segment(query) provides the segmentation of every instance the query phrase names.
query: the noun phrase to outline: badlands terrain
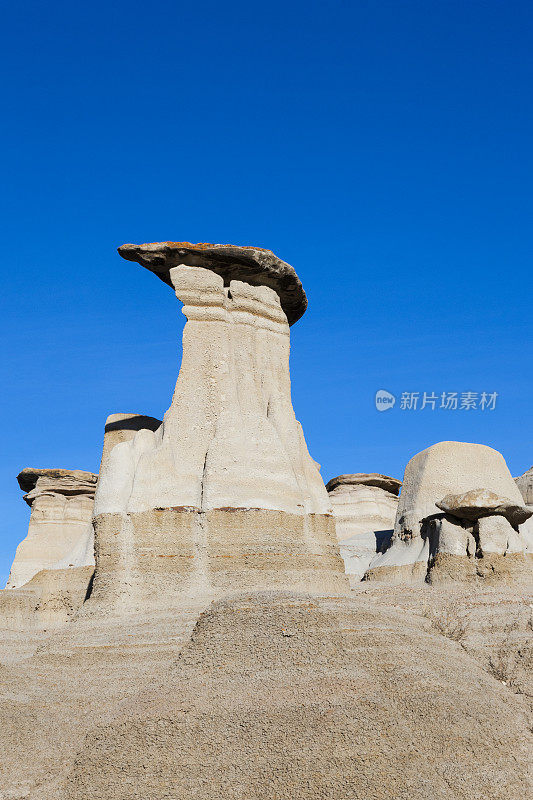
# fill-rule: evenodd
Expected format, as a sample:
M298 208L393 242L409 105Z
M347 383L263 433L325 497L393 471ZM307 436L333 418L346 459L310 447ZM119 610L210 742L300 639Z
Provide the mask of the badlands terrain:
M0 591L0 799L5 800L484 800L516 800L530 796L533 724L533 468L513 479L501 454L481 443L441 442L407 456L404 480L371 472L349 472L324 482L292 408L289 368L290 327L304 315L308 300L295 270L269 251L248 247L166 242L119 247L120 255L152 271L175 291L187 320L183 336L183 358L170 408L161 420L135 413L113 413L105 423L99 473L55 467L26 467L17 477L30 511L29 530L18 547L6 589Z

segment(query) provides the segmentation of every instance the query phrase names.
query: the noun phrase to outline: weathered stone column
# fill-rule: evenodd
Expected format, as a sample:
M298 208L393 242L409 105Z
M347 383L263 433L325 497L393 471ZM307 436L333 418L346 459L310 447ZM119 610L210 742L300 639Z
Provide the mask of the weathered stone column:
M338 550L331 505L316 463L309 456L301 428L292 410L289 370L289 325L304 313L307 301L295 271L268 251L239 247L158 243L149 245L124 245L118 252L152 270L173 287L187 317L183 338L183 358L171 405L158 431L140 430L131 441L115 445L102 469L95 504L96 551L97 565L91 606L110 606L121 612L208 600L227 592L246 589L285 588L332 593L346 590L347 584Z
M79 470L26 468L17 477L22 490L26 492L24 499L32 509L27 536L18 546L6 588L17 588L27 583L41 570L85 566L94 564L92 518L95 491L98 476L93 473Z

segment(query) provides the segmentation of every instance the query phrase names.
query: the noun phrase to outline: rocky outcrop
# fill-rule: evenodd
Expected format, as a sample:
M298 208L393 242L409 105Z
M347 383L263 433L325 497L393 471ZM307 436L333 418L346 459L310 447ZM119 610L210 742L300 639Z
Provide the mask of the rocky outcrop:
M533 466L521 476L515 479L517 485L523 497L525 504L528 505L533 506Z
M0 591L0 612L1 628L16 631L27 631L54 628L71 621L86 600L94 571L94 566L84 566L80 567L58 568L41 570L20 588Z
M457 518L468 521L476 521L483 517L497 515L505 517L515 527L525 522L529 517L533 516L533 511L528 510L523 504L518 504L509 498L484 489L476 489L460 494L449 494L436 504L439 509Z
M322 592L340 591L347 586L337 545L330 501L316 465L309 453L291 404L289 368L289 325L278 293L269 285L254 285L232 277L242 274L242 263L233 257L219 261L217 270L212 269L217 252L207 251L210 269L179 263L181 247L144 246L120 252L145 264L148 253L157 252L157 272L168 275L187 319L183 335L183 359L171 405L158 430L140 429L131 440L116 444L102 466L95 503L96 567L93 592L86 610L89 614L111 609L118 613L141 613L149 607L203 603L233 589L282 587L315 589ZM254 281L273 282L272 264L254 263ZM284 285L278 274L276 285L281 293Z
M402 483L394 478L375 473L358 473L339 476L330 480L326 486L335 516L336 530L341 555L344 561L346 571L352 585L360 581L376 553L383 552L390 543L398 504L398 493Z
M24 497L31 509L28 533L17 549L6 588L13 589L23 586L42 570L82 567L94 565L92 518L95 491L98 476L90 472L78 470L29 468L22 471L18 476L19 485L26 493Z
M494 581L532 580L532 561L525 532L519 527L530 515L500 453L483 445L455 442L441 442L416 455L407 465L390 548L373 559L365 576L365 580L382 580L401 582Z
M104 430L104 441L103 445L100 469L100 473L106 469L111 452L116 445L125 442L132 440L139 431L144 430L148 430L154 432L162 425L161 420L146 415L130 413L115 413L107 417Z
M0 592L0 627L9 630L28 630L59 626L71 620L89 596L94 570L94 530L92 522L94 499L98 476L85 471L58 469L25 469L18 476L19 485L27 493L24 498L32 509L28 535L18 548L6 589ZM111 451L116 444L131 440L140 429L156 430L162 423L152 417L135 414L114 414L107 418L101 464L106 464Z
M281 294L255 271L243 281L242 265L227 248L215 263L191 261L203 247L166 244L127 250L172 282L186 314L182 365L171 406L162 422L137 415L113 415L107 422L94 510L96 567L93 589L87 599L90 567L42 570L24 587L0 593L15 630L0 631L0 795L31 800L278 800L389 800L514 800L531 795L531 721L526 717L532 598L526 587L514 588L524 560L522 530L500 513L466 520L436 507L447 494L463 494L479 486L520 505L498 453L472 445L441 443L412 460L399 502L394 481L383 476L346 476L327 493L294 415L290 398L288 322ZM399 589L369 584L348 595L331 507L337 503L340 538L347 529L350 503L354 525L373 526L398 504L394 538L367 574L434 584ZM452 580L468 584L454 588L455 608L439 584ZM508 586L491 586L506 571Z
M326 485L326 489L330 494L339 487L344 486L367 486L379 488L394 496L398 496L403 483L397 479L378 473L355 473L353 474L343 474L331 479Z

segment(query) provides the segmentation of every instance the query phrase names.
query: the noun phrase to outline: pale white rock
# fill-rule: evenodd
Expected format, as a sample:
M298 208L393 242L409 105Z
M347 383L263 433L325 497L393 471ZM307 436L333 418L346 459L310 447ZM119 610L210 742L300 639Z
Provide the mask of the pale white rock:
M91 522L97 475L79 470L49 469L25 469L18 476L19 484L27 493L24 498L31 508L28 536L18 546L6 588L14 588L26 584L35 574L43 569L59 569L65 566L82 567L94 565L93 534Z
M402 538L419 536L422 520L434 514L440 513L437 503L447 494L460 494L479 487L504 496L518 505L523 505L522 496L508 469L503 456L497 451L484 445L459 442L440 442L415 455L407 464L395 524L395 536Z
M92 522L95 493L99 476L90 472L57 468L45 469L29 469L22 470L18 477L19 484L26 493L24 498L31 508L28 536L18 546L6 588L12 589L24 585L42 570L64 570L89 566L94 566L94 530ZM147 429L150 434L161 425L161 421L149 416L129 413L112 414L106 421L102 457L102 465L106 466L115 445L131 440L140 430ZM67 590L68 572L62 572Z
M162 425L161 420L153 417L136 413L115 413L108 416L105 423L104 434L104 440L101 459L100 474L102 471L102 466L106 465L112 450L118 444L133 439L138 431L145 430L155 431Z
M432 551L451 555L464 556L474 556L476 551L476 542L471 529L464 527L457 521L444 516L431 518L427 519L428 527L428 535Z
M78 567L45 569L40 571L21 587L0 590L0 630L27 631L61 626L70 621L83 604L87 596L94 571L94 566L89 565Z
M500 515L481 517L476 524L476 530L480 552L485 555L491 553L502 555L506 553L521 553L525 551L525 542L505 517Z
M60 559L51 566L51 569L66 569L74 567L94 565L95 561L94 556L94 529L92 523L87 528L86 535L79 538L72 549L61 559Z
M393 531L391 529L358 533L352 537L339 542L339 549L345 565L345 571L349 578L351 586L361 581L372 562L378 553L384 552L389 546Z
M285 307L295 314L306 309L291 294L300 285L295 272L269 254L264 267L255 250L155 243L118 251L148 267L173 286L187 320L184 328L182 361L171 404L160 426L143 427L129 440L118 441L103 457L94 508L96 568L91 595L81 612L85 617L138 615L173 608L193 614L215 598L236 590L295 589L333 595L350 589L338 548L331 504L316 463L309 455L302 430L292 408L289 366L290 336ZM194 263L181 264L175 260L181 251L192 261L212 264L213 269ZM244 269L251 282L240 279Z
M353 482L338 482L339 478L328 482L328 486L334 485L334 488L329 490L329 497L336 520L337 535L340 542L349 539L358 534L393 529L398 503L398 497L377 486L364 483L360 484Z
M42 570L62 568L56 565L79 567L94 565L92 517L97 475L79 470L51 469L25 469L18 476L19 485L26 492L24 500L32 507L27 537L18 545L6 588L11 589L22 586Z
M533 506L533 466L521 476L516 478L515 480L526 504Z
M430 553L429 540L417 537L409 540L392 539L390 547L385 552L376 554L370 563L364 575L364 580L382 580L393 583L408 582L419 582L424 580Z
M515 531L503 516L489 516L487 520L504 520L482 522L481 545L479 541L478 528L472 530L473 521L481 515L503 510L510 514L515 522L528 516L521 495L500 453L484 445L456 442L441 442L414 456L407 465L397 512L391 546L384 554L377 555L370 564L365 578L417 582L473 581L479 578L494 580L500 571L503 580L522 580L530 567L527 562L515 561L525 551L526 541L522 534ZM469 525L460 518L442 514L442 509L451 512L453 507L454 512L470 519ZM474 493L479 503L473 502L463 514L474 487L483 487ZM503 559L505 564L494 559L509 554L514 559ZM425 557L427 561L425 568L422 562Z
M521 476L515 479L518 487L522 495L527 508L533 513L533 466ZM533 555L533 516L519 526L520 535L525 545L526 553Z
M533 555L533 515L521 525L519 527L519 532L520 536L524 543L526 553ZM533 511L533 505L527 507Z
M295 418L290 395L289 358L289 327L277 293L269 286L255 286L233 279L226 288L222 277L207 268L181 265L169 269L169 276L187 318L183 336L183 357L172 403L157 431L140 430L131 441L116 444L102 468L95 504L95 514L139 512L155 508L181 508L207 510L219 508L261 508L299 514L331 512L331 505L315 462L308 453L300 424Z
M361 580L370 563L377 553L385 549L391 538L398 502L397 495L401 482L383 475L368 473L358 473L339 476L330 480L326 486L335 518L337 536L346 571L352 584ZM387 486L392 492L381 487Z

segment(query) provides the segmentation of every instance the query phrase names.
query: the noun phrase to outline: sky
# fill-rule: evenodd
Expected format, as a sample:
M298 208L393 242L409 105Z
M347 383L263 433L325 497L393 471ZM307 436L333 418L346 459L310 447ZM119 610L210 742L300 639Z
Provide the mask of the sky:
M532 466L532 336L533 6L528 1L410 0L271 2L24 2L2 4L2 220L4 224L1 305L3 427L0 466L0 586L6 580L17 543L26 535L29 513L15 478L23 467L59 467L98 470L105 418L113 412L140 412L160 418L169 406L180 362L183 318L172 290L139 265L121 260L115 249L124 242L203 241L263 246L295 266L309 298L308 312L292 329L291 371L294 408L325 481L343 472L380 472L401 478L407 461L419 451L441 440L480 442L502 451L514 476ZM378 389L395 395L395 405L380 413L374 401ZM458 409L440 407L442 393L458 392ZM476 407L460 409L462 392L477 393ZM493 407L480 408L481 393L498 393ZM437 400L421 409L424 392Z

